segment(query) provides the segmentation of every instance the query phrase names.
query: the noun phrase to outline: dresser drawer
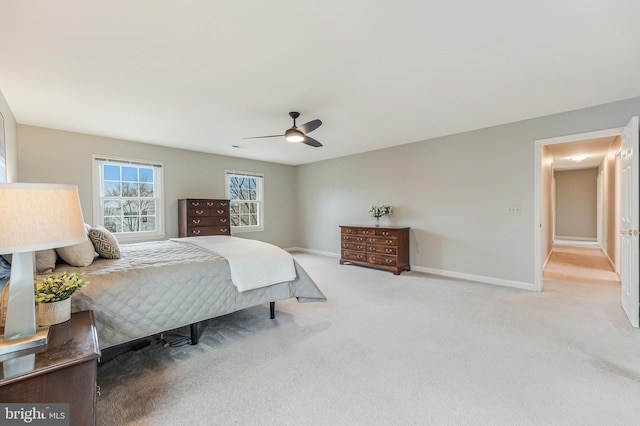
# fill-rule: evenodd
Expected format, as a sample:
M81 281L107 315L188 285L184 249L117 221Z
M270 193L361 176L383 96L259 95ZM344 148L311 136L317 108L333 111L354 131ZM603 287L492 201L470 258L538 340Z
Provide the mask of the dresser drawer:
M343 227L342 226L341 231L342 235L347 235L351 234L355 235L357 232L357 228Z
M342 245L342 249L344 250L359 251L365 251L367 246L363 243L353 242L343 242Z
M393 246L397 245L397 239L395 238L385 237L368 237L367 239L367 243L373 245L387 245L385 246L393 245Z
M397 231L385 229L377 229L375 230L375 234L376 236L387 237L397 237L398 233Z
M187 216L190 217L202 217L211 216L211 209L202 207L189 207L187 211Z
M205 216L201 217L188 217L188 224L191 228L191 226L201 226L224 225L228 225L228 219L223 216Z
M358 228L357 230L356 228L356 233L362 235L368 236L369 235L374 235L376 234L376 230L371 228Z
M397 247L393 246L367 245L366 250L371 253L381 254L392 255L396 255L397 253Z
M229 204L228 200L219 200L197 199L189 199L187 202L188 208L200 208L198 209L207 208L228 208Z
M229 235L229 226L194 226L189 228L188 232L189 236L195 236L216 235Z
M378 255L369 254L368 257L367 261L374 264L381 265L392 266L396 266L397 260L398 259L394 256Z
M357 242L365 243L366 241L366 237L361 235L353 235L343 234L342 237L342 241L345 242L354 242L359 243Z
M213 216L225 217L229 215L228 209L226 208L218 207L210 210L210 215Z
M355 261L366 262L367 260L367 256L365 252L358 252L352 251L342 250L341 254L341 258L347 260L351 260Z

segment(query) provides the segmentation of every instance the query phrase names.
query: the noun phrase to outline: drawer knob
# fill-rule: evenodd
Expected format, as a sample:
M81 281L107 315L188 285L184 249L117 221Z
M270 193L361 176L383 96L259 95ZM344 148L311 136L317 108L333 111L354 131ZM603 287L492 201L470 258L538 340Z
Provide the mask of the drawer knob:
M198 224L202 221L198 219L194 219L193 218L192 223L197 224Z
M197 202L193 201L195 202L191 202L191 205L195 207L201 205L199 204L201 203Z
M392 253L394 251L391 249L386 249L387 254L388 253Z
M225 202L221 203L220 202L220 206L225 207L227 206L227 203Z
M209 206L213 206L216 204L212 202L207 202L206 205Z
M221 228L221 230L220 228L221 232L225 232L226 233L227 232L227 228Z
M192 234L197 235L199 235L201 231L199 230L194 230L193 229Z
M224 212L224 210L217 210L218 215L219 214L223 214Z
M205 214L204 213L204 211L202 210L196 210L195 213L199 215Z
M390 259L386 259L386 263L391 263L394 262Z
M226 223L227 219L225 218L223 218L219 220L223 223Z
M387 231L383 231L383 236L388 236L389 234L389 232Z

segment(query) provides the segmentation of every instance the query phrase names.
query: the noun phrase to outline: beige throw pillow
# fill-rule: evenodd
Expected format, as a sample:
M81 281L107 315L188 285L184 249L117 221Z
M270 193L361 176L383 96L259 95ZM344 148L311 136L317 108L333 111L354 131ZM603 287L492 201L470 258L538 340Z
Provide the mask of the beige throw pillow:
M34 257L34 273L39 274L48 274L52 273L55 268L57 259L57 255L55 249L48 249L44 250L36 251ZM8 254L9 255L1 255L7 262L11 264L12 260L12 255Z
M56 248L57 255L64 261L70 265L80 267L88 266L94 261L95 255L95 249L91 241L88 237L87 240L81 243L65 247ZM85 231L88 233L91 228L91 226L85 223Z

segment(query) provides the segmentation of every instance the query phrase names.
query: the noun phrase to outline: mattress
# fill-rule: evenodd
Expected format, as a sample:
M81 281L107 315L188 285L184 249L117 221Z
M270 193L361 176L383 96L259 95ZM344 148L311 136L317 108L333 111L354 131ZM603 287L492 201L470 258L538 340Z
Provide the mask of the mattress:
M190 245L167 240L161 241L120 245L121 259L107 259L97 258L89 267L74 267L67 265L58 265L55 272L84 272L84 278L90 282L87 286L75 292L72 298L72 311L93 310L100 348L106 348L261 304L296 297L299 302L327 301L325 297L303 268L294 260L297 277L292 281L279 283L248 291L238 292L231 279L229 264L225 259L209 251Z

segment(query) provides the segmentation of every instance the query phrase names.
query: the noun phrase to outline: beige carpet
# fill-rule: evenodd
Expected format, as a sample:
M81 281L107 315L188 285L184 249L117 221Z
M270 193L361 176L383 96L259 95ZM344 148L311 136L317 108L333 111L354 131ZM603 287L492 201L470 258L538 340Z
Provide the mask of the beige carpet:
M298 304L295 300L278 303L276 320L268 320L268 306L256 307L206 323L199 345L173 348L156 345L124 355L98 368L98 379L102 394L98 401L98 425L476 425L640 425L640 331L631 328L621 308L619 286L597 282L586 284L575 280L545 279L545 292L539 293L438 277L415 272L395 276L387 272L347 265L340 266L337 259L308 254L295 256L329 298L327 303Z
M619 277L615 272L608 259L603 252L601 248L581 245L555 245L544 271L543 277L551 279L568 280L587 284L596 283L616 285L620 285Z

